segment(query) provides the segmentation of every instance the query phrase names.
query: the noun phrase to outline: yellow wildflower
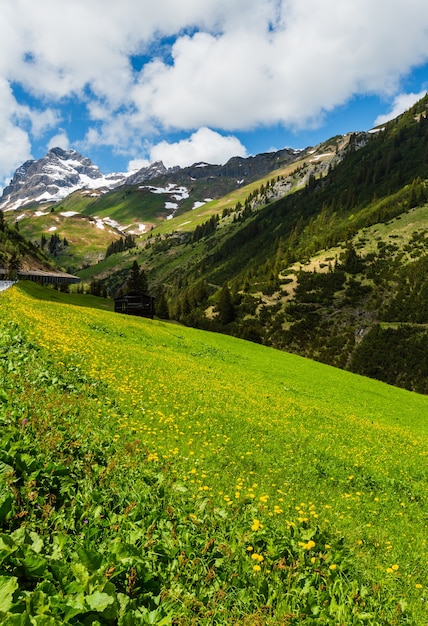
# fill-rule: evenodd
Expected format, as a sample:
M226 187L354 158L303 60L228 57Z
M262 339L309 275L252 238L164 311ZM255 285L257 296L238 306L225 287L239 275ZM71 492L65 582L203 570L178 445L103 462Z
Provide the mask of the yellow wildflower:
M253 531L257 531L262 528L263 528L263 526L258 519L254 519L251 528Z

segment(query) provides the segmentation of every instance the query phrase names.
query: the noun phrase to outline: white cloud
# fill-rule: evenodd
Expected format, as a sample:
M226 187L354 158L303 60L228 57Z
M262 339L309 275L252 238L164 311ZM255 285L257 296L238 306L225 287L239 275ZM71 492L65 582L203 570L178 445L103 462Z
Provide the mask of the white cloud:
M9 180L15 169L25 161L31 158L31 148L29 138L27 133L16 125L15 120L19 112L19 106L13 96L10 88L6 81L0 78L0 184L0 192L2 187L9 183Z
M246 156L246 149L236 137L230 136L224 136L208 128L204 127L196 131L188 138L175 143L170 143L163 141L152 147L150 151L151 161L162 161L166 167L171 167L176 165L183 167L202 161L212 164L224 164L227 160L233 156Z
M128 173L129 172L137 171L150 165L150 161L146 159L134 159L130 161L129 161L127 169Z
M28 106L18 105L16 115L17 119L22 120L23 124L29 123L30 132L35 137L40 137L48 130L55 127L60 122L61 117L58 111L50 108L43 110L39 110Z
M48 143L48 149L49 149L57 147L61 148L64 150L68 150L70 146L70 144L68 136L66 132L65 131L61 131L61 132L52 137Z
M419 100L426 95L426 90L417 94L413 93L405 94L405 93L397 95L394 99L391 110L387 113L382 115L379 115L374 122L374 127L385 123L393 119L410 108Z
M60 134L61 115L72 97L86 106L93 127L81 129L80 147L108 145L116 152L139 158L148 140L167 129L184 130L215 128L230 132L273 124L296 128L319 124L325 114L359 94L376 93L391 99L403 90L400 82L413 67L428 61L428 13L425 0L391 0L387 3L373 0L219 0L120 0L0 0L0 80L9 86L9 91L0 88L1 131L6 141L0 148L0 177L14 161L30 152L29 139L54 128ZM203 142L193 135L188 144L169 146L163 143L153 147L153 153L178 154L199 154ZM134 70L131 58L144 54L146 62L138 73ZM38 100L24 101L22 89ZM7 141L14 147L12 156L7 157ZM10 85L19 85L16 95L14 100Z
M144 67L132 94L140 122L154 117L166 128L190 128L204 125L233 130L251 128L258 124L284 124L298 127L314 123L322 114L347 101L352 95L369 92L392 94L398 87L400 77L408 71L411 65L428 58L428 14L423 0L414 0L404 6L400 0L392 0L387 10L372 0L325 0L321 3L310 0L289 0L278 5L281 10L272 29L273 6L265 2L263 11L258 9L258 21L254 22L254 6L249 4L242 14L240 23L218 33L200 32L179 37L172 48L173 64L157 59Z

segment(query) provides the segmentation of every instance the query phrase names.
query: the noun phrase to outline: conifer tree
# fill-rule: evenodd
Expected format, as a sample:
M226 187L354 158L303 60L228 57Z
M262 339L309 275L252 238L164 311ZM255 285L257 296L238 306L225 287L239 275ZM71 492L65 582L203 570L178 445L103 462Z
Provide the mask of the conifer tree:
M134 261L131 268L131 272L127 282L128 290L131 291L136 291L140 293L146 292L148 288L147 283L147 279L144 270L139 268L137 261Z
M232 298L228 284L226 281L220 291L217 304L218 318L221 324L225 325L231 322L235 319L235 309L233 303Z

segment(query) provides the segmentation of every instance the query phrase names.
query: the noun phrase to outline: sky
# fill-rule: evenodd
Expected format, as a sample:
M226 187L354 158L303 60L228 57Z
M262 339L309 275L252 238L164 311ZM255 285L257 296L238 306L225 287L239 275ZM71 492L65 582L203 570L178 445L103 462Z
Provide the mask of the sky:
M286 147L305 148L343 132L367 130L403 112L428 91L428 3L424 0L155 0L0 0L0 189L8 183L16 168L28 159L39 159L52 147L77 150L98 165L103 173L132 170L161 159L166 166L185 166L196 162L225 163L231 156L248 156Z

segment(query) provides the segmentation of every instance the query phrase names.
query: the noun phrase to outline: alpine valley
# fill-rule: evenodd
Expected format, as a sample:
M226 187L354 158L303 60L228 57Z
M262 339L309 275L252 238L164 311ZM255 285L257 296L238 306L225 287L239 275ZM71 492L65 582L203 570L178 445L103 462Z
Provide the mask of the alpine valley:
M190 167L168 169L160 162L133 173L105 175L88 159L75 152L55 148L39 161L28 161L19 167L1 199L0 265L7 267L12 260L26 267L59 267L82 278L78 288L112 297L125 285L134 261L147 277L149 292L155 296L157 317L200 328L228 334L297 354L422 393L428 393L428 145L428 95L408 111L383 126L368 132L351 132L302 151L290 149L243 158L234 157L224 165L197 163Z

